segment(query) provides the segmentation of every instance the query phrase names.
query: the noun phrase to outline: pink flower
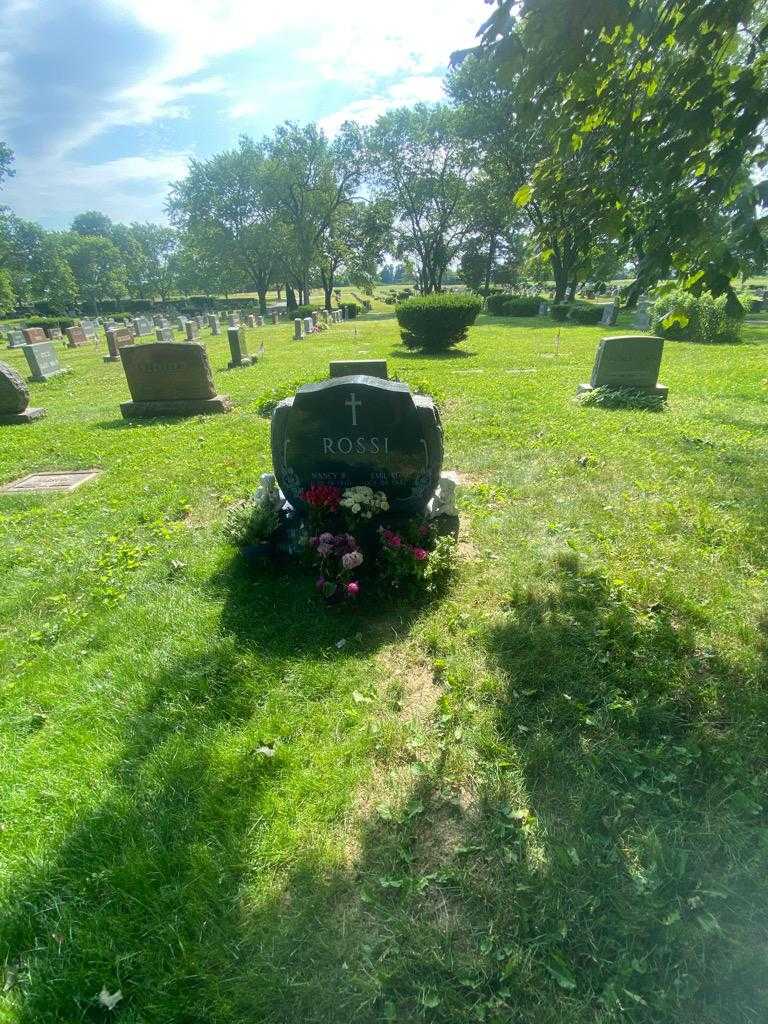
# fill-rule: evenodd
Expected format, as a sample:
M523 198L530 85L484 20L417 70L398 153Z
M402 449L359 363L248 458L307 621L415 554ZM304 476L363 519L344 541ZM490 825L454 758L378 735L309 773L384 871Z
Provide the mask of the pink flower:
M428 557L428 553L425 549L418 547L412 548L412 553L415 559L422 561L426 560Z
M325 557L329 555L333 550L331 545L323 542L317 544L317 552L321 557Z
M342 565L345 570L354 569L363 563L363 556L361 552L357 551L352 551L342 556Z
M426 524L422 524L419 529L419 535L423 537L427 536L429 533L429 528Z
M351 581L347 584L346 589L347 595L354 598L359 594L360 588L359 584L355 581Z
M329 544L333 543L334 539L333 535L329 532L325 532L317 538L318 542L324 544Z

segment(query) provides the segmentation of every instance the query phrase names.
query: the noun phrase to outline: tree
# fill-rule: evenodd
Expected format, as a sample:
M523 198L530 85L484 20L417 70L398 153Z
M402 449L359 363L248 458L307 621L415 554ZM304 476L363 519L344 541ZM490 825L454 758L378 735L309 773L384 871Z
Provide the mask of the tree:
M766 161L761 137L768 108L768 7L760 0L721 2L694 0L636 0L632 3L577 4L571 0L496 0L496 10L482 29L481 51L491 79L499 88L513 90L548 112L542 126L545 144L525 185L527 202L551 195L577 152L584 155L583 167L592 169L577 187L573 209L589 209L594 235L622 238L638 257L638 277L631 296L674 269L690 288L728 294L735 304L730 282L748 249L752 263L765 261L765 242L760 230L760 204L768 200L768 186L751 181ZM723 238L716 229L723 212L730 218L731 238Z
M562 301L576 290L580 268L592 246L596 211L583 195L585 179L595 172L582 153L573 150L560 165L559 174L542 183L535 193L529 182L536 168L551 152L546 135L553 111L539 96L526 94L522 77L507 76L502 84L496 80L496 66L490 58L481 54L463 62L449 77L448 93L458 106L457 119L462 138L472 153L471 159L480 169L492 198L479 218L488 221L495 208L499 223L515 221L511 210L516 207L526 218L543 258L549 262L555 285L555 301Z
M379 202L372 203L357 202L340 205L319 243L320 253L320 275L324 294L325 308L331 310L333 293L339 271L343 271L350 283L361 288L371 288L377 279L377 267L391 241L391 214L388 204Z
M97 211L87 211L76 216L73 221L70 230L78 235L108 238L112 238L114 227L113 223L108 216Z
M0 142L0 184L4 178L15 176L15 172L12 167L14 156L13 152L4 142Z
M469 183L473 168L460 139L456 112L445 106L429 106L421 104L412 109L403 108L383 114L369 132L367 140L369 175L378 196L391 204L395 218L394 230L397 257L410 257L415 265L419 288L423 294L440 291L448 265L458 256L468 227Z
M98 315L100 302L121 298L126 293L126 282L125 267L120 253L111 239L99 236L84 236L74 233L69 235L66 245L66 257L83 298L90 301L94 313Z
M336 256L333 251L337 242L343 238L349 211L361 182L364 164L364 147L362 133L356 124L347 122L332 143L314 124L301 128L289 122L278 128L273 139L268 143L271 197L278 214L288 231L283 257L287 283L299 292L302 302L308 302L312 276L324 257L327 274ZM322 254L323 242L327 251Z
M10 275L6 270L0 270L0 315L6 316L16 308L17 300L13 287Z
M206 161L191 161L188 177L172 185L168 206L173 223L194 236L194 249L209 264L234 264L243 280L258 293L262 312L266 312L266 295L276 276L278 258L284 234L278 220L271 190L271 171L267 164L265 147L244 136L240 140L237 149L224 152Z
M167 302L174 287L174 257L178 244L178 233L172 228L149 222L145 223L132 223L130 227L131 236L138 248L141 255L143 287L147 298L152 299L159 296L163 302Z
M64 313L78 300L78 288L70 267L65 257L61 234L45 232L39 225L5 213L0 224L0 260L10 280L19 305L33 308L40 303L47 303L49 310Z

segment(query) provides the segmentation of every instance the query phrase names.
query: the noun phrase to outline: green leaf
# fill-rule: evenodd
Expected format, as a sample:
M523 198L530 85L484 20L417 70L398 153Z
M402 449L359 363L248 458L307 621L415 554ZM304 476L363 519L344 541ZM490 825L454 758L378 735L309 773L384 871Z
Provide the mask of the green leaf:
M529 184L525 184L517 190L513 197L513 202L517 207L521 208L527 205L533 197L533 186Z
M682 313L671 313L662 320L662 325L665 329L676 324L683 328L689 324L689 318Z
M567 990L572 990L576 989L576 978L564 960L560 956L553 955L550 959L549 963L545 965L547 970L555 979L560 987Z
M576 152L581 149L583 144L583 140L581 136L577 133L573 133L571 136L571 147L572 151Z

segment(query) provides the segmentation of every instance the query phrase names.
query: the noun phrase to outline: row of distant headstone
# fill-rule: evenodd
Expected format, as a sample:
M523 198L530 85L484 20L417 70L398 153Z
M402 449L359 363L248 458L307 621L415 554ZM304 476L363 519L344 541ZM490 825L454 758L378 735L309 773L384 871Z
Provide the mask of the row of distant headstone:
M641 296L635 311L635 317L632 326L638 330L648 330L650 326L650 310L651 300L646 296ZM619 312L619 302L612 302L602 306L602 315L599 326L612 326L616 324ZM539 305L538 316L548 316L550 312L550 303L543 301Z
M313 311L311 315L306 318L294 318L294 340L301 340L306 336L316 332L321 324L328 326L332 323L340 323L347 319L347 310L345 306L341 309L329 311L326 308L318 311Z

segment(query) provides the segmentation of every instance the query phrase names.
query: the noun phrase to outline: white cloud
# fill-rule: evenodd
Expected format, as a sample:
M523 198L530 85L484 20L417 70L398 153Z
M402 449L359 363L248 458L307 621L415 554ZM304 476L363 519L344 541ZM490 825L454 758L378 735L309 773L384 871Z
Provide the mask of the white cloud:
M337 133L345 121L356 121L362 124L372 124L388 110L399 107L413 105L420 102L432 103L437 102L444 98L442 77L425 75L409 77L386 88L379 94L360 100L352 102L333 114L321 119L320 126L330 137Z
M116 220L164 220L163 208L168 189L168 182L185 176L190 154L173 152L153 157L131 156L91 165L49 158L42 161L21 159L17 161L17 177L5 182L2 199L21 217L51 223L67 222L82 210L97 208ZM33 180L36 187L31 191L28 183Z

